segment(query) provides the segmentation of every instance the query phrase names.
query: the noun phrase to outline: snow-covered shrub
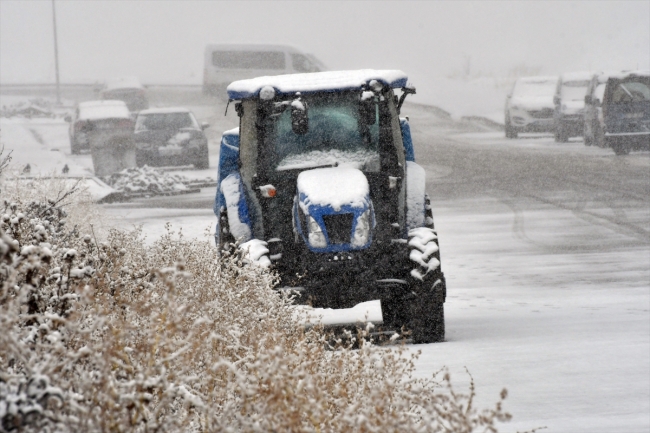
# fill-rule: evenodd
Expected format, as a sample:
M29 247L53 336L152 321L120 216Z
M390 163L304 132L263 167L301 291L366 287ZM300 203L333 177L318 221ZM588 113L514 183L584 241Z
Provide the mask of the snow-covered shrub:
M158 170L152 167L146 165L142 167L124 169L105 178L106 183L113 187L114 189L128 193L136 193L140 192L156 194L181 191L188 189L186 185L190 181L186 177L179 174L170 173Z
M413 379L415 358L405 347L377 347L360 339L355 350L346 349L345 343L334 348L319 329L304 330L297 326L289 298L273 290L275 275L257 266L244 266L236 255L219 258L208 241L187 240L171 231L149 246L144 243L138 230L130 232L111 230L103 240L66 223L66 213L56 201L23 202L15 195L0 207L0 426L3 431L41 432L222 431L242 432L257 431L459 432L496 431L495 422L509 419L498 401L494 409L481 411L472 406L473 384L466 396L452 390L448 375L433 379Z

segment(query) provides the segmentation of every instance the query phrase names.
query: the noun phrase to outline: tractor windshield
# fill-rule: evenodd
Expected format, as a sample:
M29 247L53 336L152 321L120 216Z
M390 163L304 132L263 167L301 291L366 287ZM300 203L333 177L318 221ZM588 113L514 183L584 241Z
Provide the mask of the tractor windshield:
M381 168L378 148L380 118L376 98L366 102L364 115L360 114L360 95L357 91L347 93L327 93L303 96L301 100L307 105L308 129L304 134L296 134L292 127L291 110L287 109L275 116L270 116L269 143L273 149L272 164L276 171L300 169L328 166L351 166L369 172L378 172Z

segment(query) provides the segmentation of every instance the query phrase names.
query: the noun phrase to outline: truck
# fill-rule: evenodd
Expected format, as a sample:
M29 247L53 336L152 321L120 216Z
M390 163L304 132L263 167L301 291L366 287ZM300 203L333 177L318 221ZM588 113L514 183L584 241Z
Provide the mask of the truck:
M278 289L292 289L296 295L295 303L330 309L348 309L365 302L380 300L382 321L381 332L400 333L416 344L444 341L444 304L446 297L446 281L441 267L438 237L434 224L431 202L425 190L425 169L416 163L408 118L400 115L405 98L416 91L400 70L356 70L268 76L232 82L227 88L229 104L233 103L239 118L239 127L222 133L214 212L217 218L215 241L219 251L241 251L248 262L272 269L279 277Z

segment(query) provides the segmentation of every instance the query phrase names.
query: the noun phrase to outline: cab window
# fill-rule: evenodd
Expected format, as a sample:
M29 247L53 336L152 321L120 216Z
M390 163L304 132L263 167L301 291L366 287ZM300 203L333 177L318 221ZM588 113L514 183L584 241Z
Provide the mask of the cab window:
M630 79L616 83L611 92L610 102L614 104L621 104L639 102L650 101L650 77L645 79L641 78Z

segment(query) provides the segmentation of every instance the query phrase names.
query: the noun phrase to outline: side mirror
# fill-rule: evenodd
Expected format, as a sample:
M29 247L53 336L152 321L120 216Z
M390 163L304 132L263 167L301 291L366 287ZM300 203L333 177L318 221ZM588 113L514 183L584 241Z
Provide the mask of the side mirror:
M72 120L72 118L69 114L64 117L64 121L70 123Z
M585 104L589 105L592 104L592 99L591 95L585 95L584 100Z
M210 127L210 124L209 124L205 122L201 123L201 129L204 130Z
M553 100L553 102L555 105L559 105L561 101L560 102L560 97L558 95L554 95Z
M299 98L297 98L291 102L291 119L292 129L294 133L298 135L302 135L306 134L309 130L308 109L307 104Z

